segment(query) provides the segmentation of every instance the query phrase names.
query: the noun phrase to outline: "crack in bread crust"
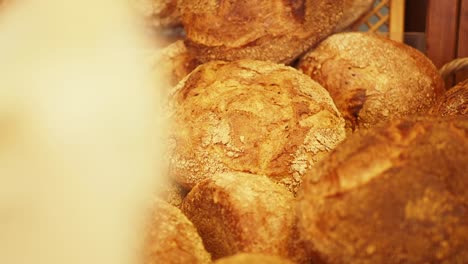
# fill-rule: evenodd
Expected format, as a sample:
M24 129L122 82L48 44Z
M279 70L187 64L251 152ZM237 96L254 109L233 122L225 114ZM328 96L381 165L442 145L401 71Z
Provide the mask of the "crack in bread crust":
M217 173L229 171L244 171L267 176L287 186L294 193L301 182L302 175L340 142L344 139L345 135L343 119L338 112L327 92L309 78L292 68L267 62L244 60L230 63L214 62L202 65L189 75L172 99L174 103L174 126L172 137L176 142L172 158L172 175L187 188L191 188L198 182Z

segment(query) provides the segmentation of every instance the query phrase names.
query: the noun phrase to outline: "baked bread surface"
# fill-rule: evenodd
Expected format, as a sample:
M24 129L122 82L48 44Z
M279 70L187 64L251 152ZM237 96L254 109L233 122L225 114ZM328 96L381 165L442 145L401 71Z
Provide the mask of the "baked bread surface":
M144 264L151 264L163 263L172 264L183 264L187 263L202 264L206 264L211 263L211 256L205 249L202 241L194 226L179 209L159 199L155 199L153 204L146 231L146 238L144 246Z
M324 41L315 49L309 53L301 60L299 67L304 73L310 76L328 90L338 108L346 120L347 129L352 130L363 128L369 128L381 122L394 118L401 118L418 113L427 112L436 101L444 93L444 83L436 68L428 58L418 51L406 45L369 33L352 32L335 34Z
M282 186L275 183L266 177L238 172L220 173L212 178L206 179L195 186L187 196L182 206L182 210L197 228L207 249L215 259L241 253L260 253L301 260L306 259L305 252L296 241L296 218L294 210L294 196Z
M455 86L447 91L438 101L431 110L431 113L443 116L460 115L468 115L468 80L459 83Z
M378 128L352 135L311 171L305 177L299 196L298 214L301 233L317 263L464 263L468 258L468 221L466 208L468 197L468 119L461 117L427 117L389 122Z
M228 1L206 0L201 1L181 0L180 5L183 23L187 33L187 47L197 54L197 58L203 62L214 60L234 61L240 59L254 59L285 63L290 62L302 53L332 32L340 19L342 12L344 0L304 0L294 1L288 0Z
M285 185L293 192L297 190L303 174L345 138L344 121L326 90L317 83L293 68L269 62L244 60L229 63L216 61L201 65L175 87L172 98L173 122L170 134L171 156L170 174L187 189L192 188L195 184L220 172L239 171L268 176L275 181Z

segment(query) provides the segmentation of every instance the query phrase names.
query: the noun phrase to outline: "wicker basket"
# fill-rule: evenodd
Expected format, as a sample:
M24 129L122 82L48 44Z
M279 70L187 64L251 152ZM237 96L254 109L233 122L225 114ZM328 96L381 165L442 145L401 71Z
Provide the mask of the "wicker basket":
M459 73L465 71L465 73L468 69L468 57L464 57L466 58L459 58L452 61L446 64L442 67L440 68L439 72L446 83L446 85L449 84L447 88L450 88L451 83L446 81L450 81L449 77L450 78L454 79L453 78L456 73ZM463 79L459 81L464 81Z
M372 32L384 35L394 40L401 42L403 41L404 31L404 12L405 0L376 0L372 9L370 10L357 21L352 28L355 31Z

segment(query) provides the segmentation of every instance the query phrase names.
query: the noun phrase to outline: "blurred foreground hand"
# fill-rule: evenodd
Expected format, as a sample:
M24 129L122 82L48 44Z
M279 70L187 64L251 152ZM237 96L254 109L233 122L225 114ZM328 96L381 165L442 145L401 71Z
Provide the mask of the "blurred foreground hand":
M159 100L153 76L146 76L145 59L143 49L146 45L123 0L9 0L9 4L0 11L0 264L72 264L76 263L101 264L138 263L138 234L145 200L150 195L160 168L156 162L160 148L158 138L164 130L158 114Z

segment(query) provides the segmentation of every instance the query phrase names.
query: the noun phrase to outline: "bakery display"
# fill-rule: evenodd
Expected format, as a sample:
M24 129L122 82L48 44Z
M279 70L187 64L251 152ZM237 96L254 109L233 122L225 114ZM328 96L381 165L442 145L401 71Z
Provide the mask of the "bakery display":
M344 0L309 0L293 1L271 0L243 1L225 1L207 0L201 1L181 0L179 3L184 27L187 33L186 46L203 62L214 60L234 61L240 59L254 59L285 63L289 63L302 53L333 32L342 14Z
M249 60L242 60L230 63L217 61L201 65L182 81L174 90L171 101L173 103L172 126L170 130L171 153L170 175L186 188L190 190L197 183L221 172L239 171L268 176L275 181L285 185L293 192L297 190L303 174L345 138L344 121L326 90L306 76L293 68L269 62Z
M8 236L16 239L4 239L7 264L10 255L40 260L27 252L36 250L33 238L53 238L43 244L52 254L38 254L47 257L58 253L71 262L89 254L92 263L100 263L191 264L319 264L468 263L468 79L447 90L444 86L464 78L467 58L457 59L438 69L423 53L391 39L404 40L423 50L440 66L450 57L463 55L463 4L452 5L455 14L449 38L440 35L440 45L424 45L422 32L401 32L405 29L423 27L428 40L433 38L439 28L425 4L414 16L407 14L419 4L389 0L133 0L123 3L108 1L98 8L91 2L75 1L75 5L30 1L0 0L0 15L5 51L13 50L22 43L24 52L4 52L5 78L0 80L6 94L0 117L0 141L6 150L4 159L16 175L16 168L44 168L45 181L34 173L24 174L39 179L41 189L19 177L11 177L16 188L5 187L2 219ZM22 189L23 182L45 194L51 191L55 198L42 198ZM7 228L22 222L40 221L47 228ZM27 131L28 140L16 146L15 136ZM67 245L73 257L68 257L52 243ZM48 29L31 34L23 34L22 29ZM49 221L48 214L73 221ZM373 30L379 35L344 31ZM427 14L427 26L416 22ZM47 22L51 27L37 27L37 22ZM71 147L73 155L58 155ZM54 239L59 232L70 239ZM117 260L102 262L99 255ZM40 202L29 211L29 202ZM48 6L65 9L59 13ZM54 188L63 183L68 189ZM78 12L78 7L92 12ZM124 36L134 30L134 37ZM80 228L66 228L71 223Z
M306 263L306 256L301 256L305 251L300 248L296 240L295 227L296 221L294 209L294 196L282 186L275 183L265 176L255 175L238 172L230 172L218 174L201 182L194 187L187 196L182 206L182 211L194 224L203 240L206 249L211 253L214 260L239 253L260 253L294 259L299 263Z
M374 4L375 0L345 0L344 3L343 14L335 30L336 32L340 32L347 29L368 11L369 11Z
M144 247L144 264L151 264L161 263L170 264L182 264L189 263L200 264L211 263L211 259L210 255L205 249L201 239L192 223L183 214L179 209L159 199L155 199L149 216Z
M260 254L253 254L241 253L232 256L223 258L218 260L213 263L216 264L292 264L294 263L286 259L275 256L272 256Z
M465 208L468 198L468 119L461 117L431 118L422 118L395 120L363 133L358 133L349 137L325 159L306 175L300 192L298 209L300 233L307 242L307 246L317 263L464 263L468 258L468 213Z
M455 115L468 115L468 80L464 80L466 81L461 82L452 88L445 92L445 94L440 99L433 107L430 112L433 114L444 116Z
M345 118L347 129L354 131L361 128L369 128L383 121L395 118L401 118L418 113L427 112L444 91L444 84L437 70L430 60L417 50L403 44L375 35L363 33L352 32L333 35L324 41L315 49L306 55L299 64L299 69L321 84L324 88L328 90L336 105Z

